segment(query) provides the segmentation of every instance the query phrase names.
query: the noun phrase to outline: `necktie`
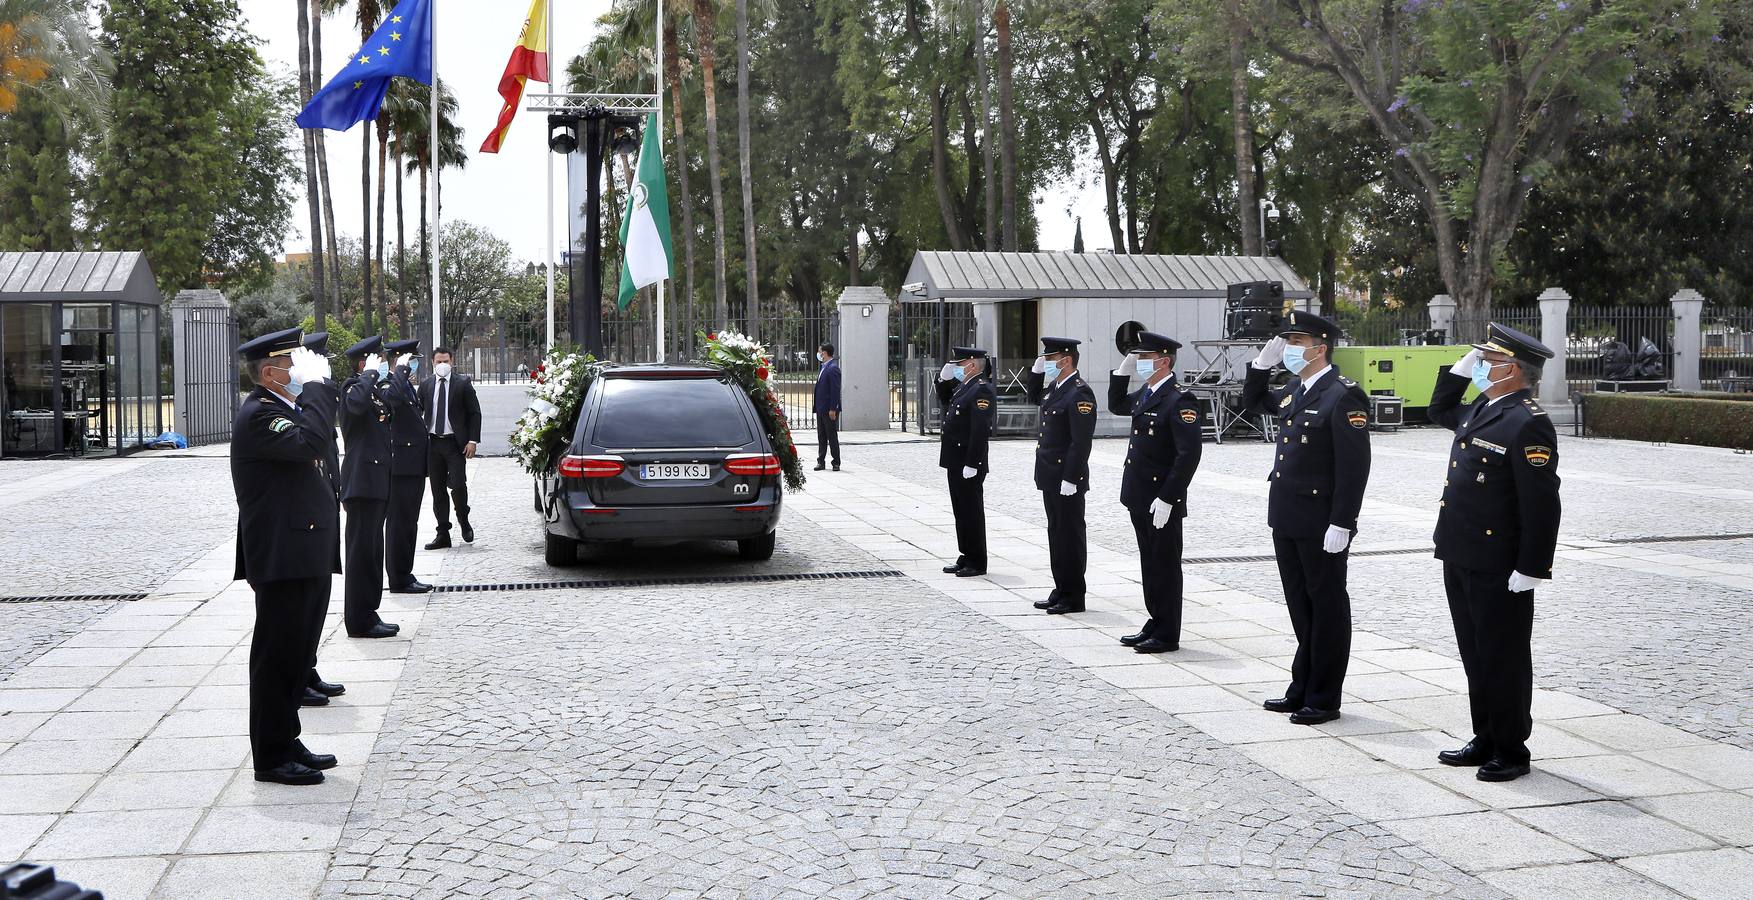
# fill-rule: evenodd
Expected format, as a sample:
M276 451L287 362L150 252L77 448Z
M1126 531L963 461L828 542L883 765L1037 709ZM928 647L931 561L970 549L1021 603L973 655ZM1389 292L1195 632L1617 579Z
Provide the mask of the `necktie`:
M434 434L443 436L449 433L448 418L448 399L447 390L448 378L439 378L438 387L435 402Z

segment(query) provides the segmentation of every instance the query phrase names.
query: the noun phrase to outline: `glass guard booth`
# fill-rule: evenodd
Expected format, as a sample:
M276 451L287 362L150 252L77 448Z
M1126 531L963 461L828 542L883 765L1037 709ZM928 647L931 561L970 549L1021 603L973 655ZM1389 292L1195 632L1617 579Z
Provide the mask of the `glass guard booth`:
M5 379L0 391L0 457L123 454L145 447L163 431L167 415L160 380L160 296L142 254L135 253L0 253L0 363Z

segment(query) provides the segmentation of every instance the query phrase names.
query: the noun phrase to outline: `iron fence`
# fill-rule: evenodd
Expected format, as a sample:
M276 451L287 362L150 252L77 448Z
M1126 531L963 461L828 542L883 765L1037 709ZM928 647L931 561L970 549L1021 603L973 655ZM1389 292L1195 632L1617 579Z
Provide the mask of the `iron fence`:
M1701 339L1700 376L1702 389L1740 392L1753 391L1753 309L1729 307L1707 307L1701 318Z
M1570 394L1592 392L1605 374L1605 353L1615 342L1625 344L1635 356L1646 338L1656 347L1662 360L1662 379L1672 379L1674 371L1674 320L1671 305L1657 306L1589 307L1570 307L1567 325L1566 370Z
M233 424L240 398L238 369L235 360L235 349L238 345L237 329L229 306L192 308L182 323L182 386L185 420L177 423L190 446L227 442L232 438ZM164 418L175 420L174 402L172 415Z
M889 328L890 424L921 433L936 431L940 413L934 385L936 375L945 361L950 347L974 344L975 320L971 303L939 303L900 302L891 306ZM994 360L995 372L1000 361Z

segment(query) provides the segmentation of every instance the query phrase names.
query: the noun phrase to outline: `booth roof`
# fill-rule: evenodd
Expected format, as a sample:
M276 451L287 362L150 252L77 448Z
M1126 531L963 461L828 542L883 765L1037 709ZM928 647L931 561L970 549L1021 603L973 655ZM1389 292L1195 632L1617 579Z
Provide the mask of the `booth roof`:
M1281 281L1286 298L1307 299L1315 296L1280 257L1141 255L1102 253L1035 253L918 251L903 284L921 286L900 296L903 302L1036 299L1051 298L1224 298L1228 285L1256 281Z
M0 303L69 301L115 301L131 304L158 306L163 299L143 252L0 252Z

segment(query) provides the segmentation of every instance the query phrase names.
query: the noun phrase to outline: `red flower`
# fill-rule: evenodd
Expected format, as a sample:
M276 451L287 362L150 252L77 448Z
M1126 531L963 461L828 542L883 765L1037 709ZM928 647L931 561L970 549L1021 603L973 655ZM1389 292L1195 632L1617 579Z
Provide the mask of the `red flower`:
M708 340L717 340L717 332L710 332L707 336Z
M768 368L764 367L757 368L755 372L755 377L759 380L765 381L768 376Z

